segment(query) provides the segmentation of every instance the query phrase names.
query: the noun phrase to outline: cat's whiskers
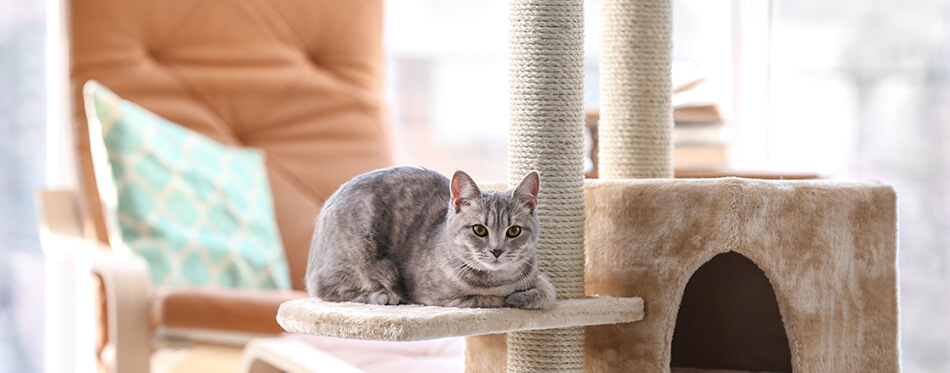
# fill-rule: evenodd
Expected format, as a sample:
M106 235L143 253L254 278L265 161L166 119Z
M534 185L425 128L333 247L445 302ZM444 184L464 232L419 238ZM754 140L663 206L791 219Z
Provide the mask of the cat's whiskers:
M462 273L462 266L458 264L453 256L449 256L440 266L440 270L444 273L446 273L454 277L459 277Z
M454 275L459 278L464 277L464 275L474 273L477 262L473 259L462 257L455 253L449 256L441 266L443 270L447 269L451 270Z
M519 282L521 282L522 286L528 285L528 281L530 278L531 271L532 267L524 266L519 266L518 270L519 272Z

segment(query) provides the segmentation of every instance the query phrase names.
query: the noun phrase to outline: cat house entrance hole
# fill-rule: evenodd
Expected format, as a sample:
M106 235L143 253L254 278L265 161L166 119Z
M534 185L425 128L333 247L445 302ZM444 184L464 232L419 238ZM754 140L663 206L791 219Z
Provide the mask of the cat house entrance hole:
M685 289L677 317L671 349L671 367L678 368L716 369L763 372L791 372L791 358L788 340L773 289L763 271L750 260L738 253L730 252L716 256L697 270L690 279Z

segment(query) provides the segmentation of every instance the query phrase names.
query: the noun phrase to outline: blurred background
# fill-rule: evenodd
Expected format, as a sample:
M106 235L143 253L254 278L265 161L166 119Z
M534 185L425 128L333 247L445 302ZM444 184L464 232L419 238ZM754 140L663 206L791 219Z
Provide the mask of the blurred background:
M950 372L950 39L950 0L674 0L674 83L683 89L676 94L676 167L814 173L827 178L879 180L896 186L899 196L902 356L904 369L909 372ZM479 181L504 181L507 176L507 0L399 0L386 3L387 94L399 163L426 166L446 173L465 168ZM74 187L70 180L75 170L68 157L69 135L59 113L48 113L64 84L60 77L47 77L45 68L62 62L47 37L58 34L59 1L0 0L0 313L0 373L43 371L44 258L39 242L33 193L39 187ZM595 110L599 104L600 0L586 1L586 106Z

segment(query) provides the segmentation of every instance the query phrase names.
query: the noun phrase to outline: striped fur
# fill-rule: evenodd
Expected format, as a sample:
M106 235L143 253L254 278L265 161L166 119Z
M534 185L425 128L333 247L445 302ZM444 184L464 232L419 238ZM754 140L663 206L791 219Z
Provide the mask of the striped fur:
M326 203L317 222L310 253L306 282L309 295L330 301L348 301L378 304L414 303L458 307L507 307L547 309L554 303L554 289L537 267L536 252L539 224L535 211L539 181L537 173L529 173L517 188L504 192L481 191L468 175L461 171L456 172L452 180L434 171L411 167L395 167L371 172L357 177L342 186ZM521 233L513 238L505 234L511 226L520 227ZM487 234L479 236L473 228L477 225L485 226Z

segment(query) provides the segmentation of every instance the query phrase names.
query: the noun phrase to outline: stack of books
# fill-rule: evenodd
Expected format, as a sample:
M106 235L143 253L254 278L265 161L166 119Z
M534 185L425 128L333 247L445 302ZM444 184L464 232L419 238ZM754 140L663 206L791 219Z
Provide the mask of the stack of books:
M674 64L673 115L674 124L673 137L674 150L673 155L674 168L678 171L711 171L729 169L728 159L729 133L718 103L706 84L705 76L695 73L695 69L678 69ZM597 177L597 162L598 142L597 125L599 118L599 108L590 108L586 110L586 152L585 171L588 177Z
M673 154L674 168L678 169L707 170L728 168L728 151L729 139L728 128L725 123L718 103L704 84L706 77L698 76L691 78L685 78L677 83L674 77L673 104L673 117L674 123L673 138L674 150Z

